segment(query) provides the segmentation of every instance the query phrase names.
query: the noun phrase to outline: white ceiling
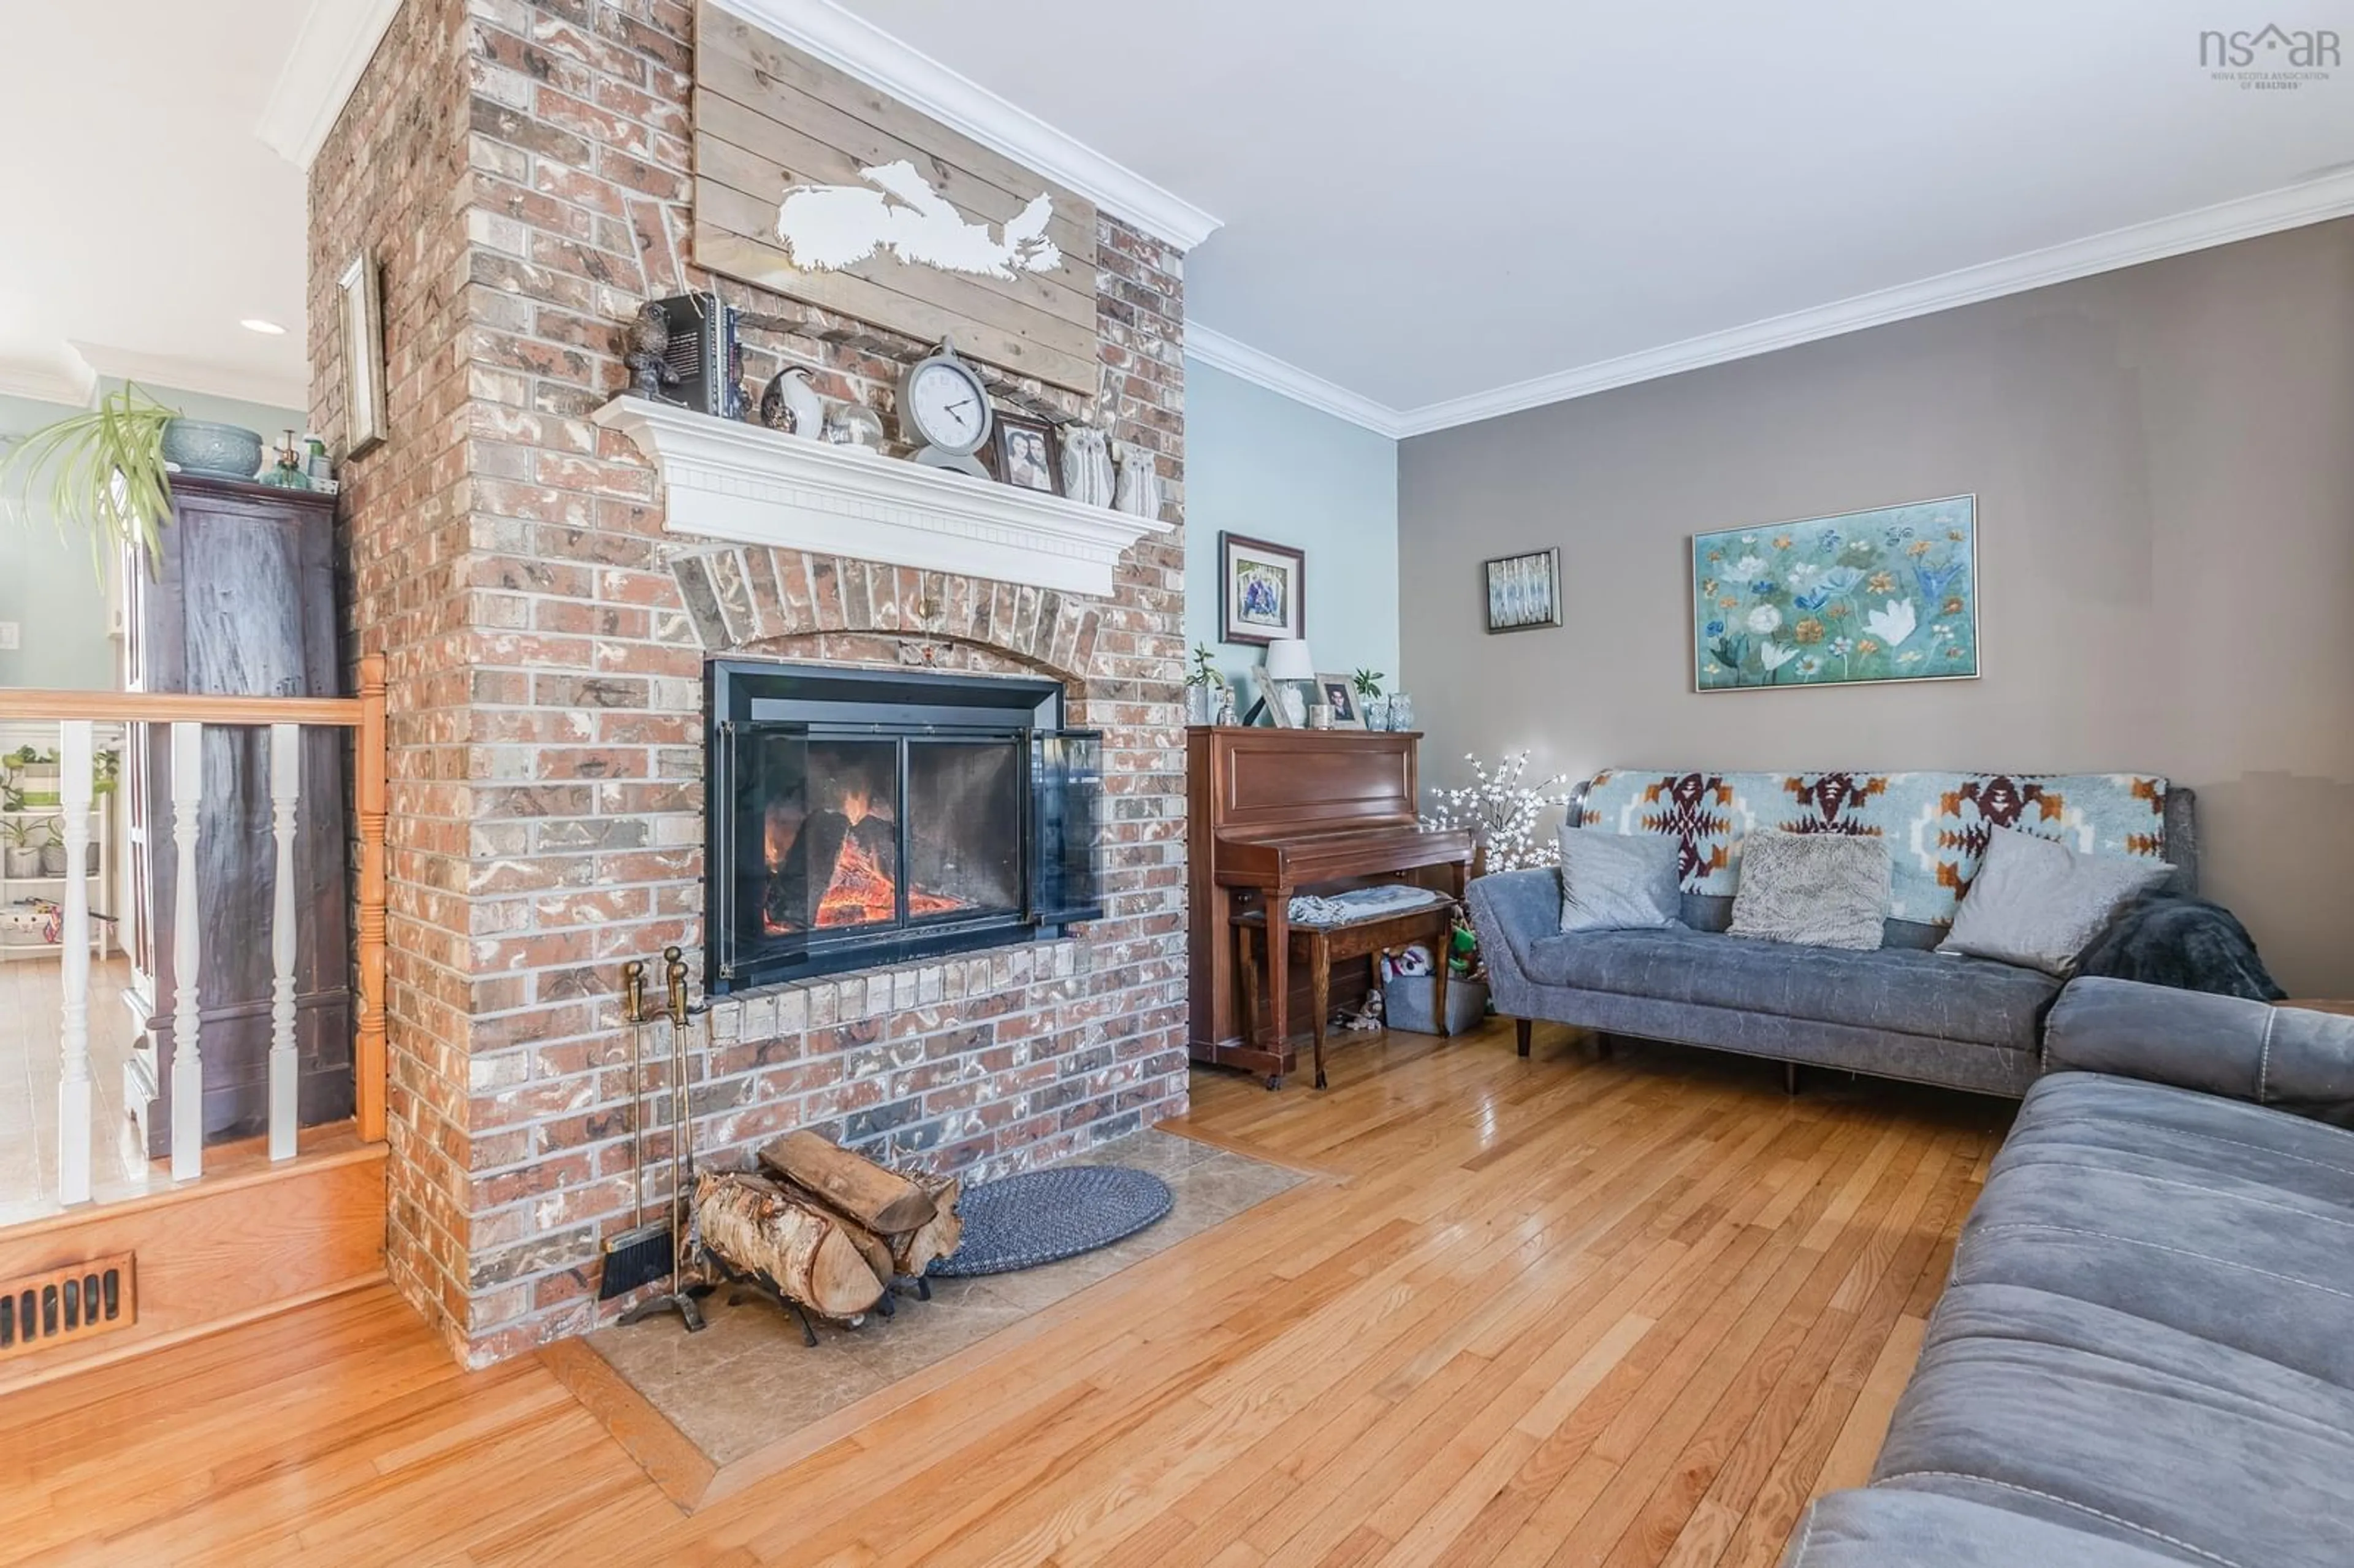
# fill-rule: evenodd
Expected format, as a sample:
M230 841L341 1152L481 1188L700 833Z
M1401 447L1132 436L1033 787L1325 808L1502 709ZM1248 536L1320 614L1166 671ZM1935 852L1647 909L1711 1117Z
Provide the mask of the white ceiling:
M2213 80L2197 61L2201 28L2260 24L2206 0L1986 0L1933 7L1873 0L1692 0L1673 8L1606 0L1217 0L1073 10L1065 0L846 0L850 11L1225 224L1187 262L1188 313L1199 353L1395 434L1435 427L2354 207L2354 66L2294 91L2253 91ZM254 134L310 5L305 0L121 0L12 7L0 26L16 71L1 110L0 202L15 217L0 257L0 390L85 385L91 370L299 405L302 377L303 176ZM2283 0L2283 26L2354 27L2340 0ZM822 0L728 0L827 28ZM316 0L320 14L385 13L384 0ZM238 326L257 314L291 329L270 339Z
M9 64L0 104L0 210L10 215L0 251L0 389L73 401L85 394L93 372L298 408L304 404L305 176L258 140L253 129L306 9L306 0L73 0L8 5L0 19L0 56ZM245 316L276 321L287 334L267 338L239 326Z
M2197 63L2201 28L2260 26L2267 16L2216 0L1979 0L1931 5L1871 0L1688 0L1679 6L1596 0L1213 0L1075 11L1063 0L844 0L860 16L1225 221L1186 267L1189 318L1243 345L1242 365L1282 381L1286 364L1345 391L1299 385L1375 423L1417 429L1724 355L1723 343L1670 355L1662 348L2288 186L2354 158L2354 64L2296 91L2251 91L2214 81ZM2354 211L2354 176L2341 169L2324 191L2008 269L1926 295L1929 307L2142 255L2278 224L2282 209ZM2340 0L2266 0L2285 26L2336 26L2354 43L2354 12ZM1752 337L1821 336L1822 321ZM1890 313L1869 306L1836 314L1854 325ZM1520 397L1478 396L1542 377Z

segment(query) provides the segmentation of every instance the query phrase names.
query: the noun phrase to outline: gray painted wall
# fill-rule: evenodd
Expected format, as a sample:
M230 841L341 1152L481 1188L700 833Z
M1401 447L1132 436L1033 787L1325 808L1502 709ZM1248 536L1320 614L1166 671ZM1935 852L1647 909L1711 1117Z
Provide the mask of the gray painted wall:
M1532 777L1617 766L2159 771L2200 791L2205 891L2238 911L2292 994L2354 996L2354 220L2342 220L2126 270L1408 440L1400 445L1400 579L1416 585L1402 616L1403 673L1426 732L1425 779L1451 782L1466 749L1532 748ZM1691 692L1687 543L1691 533L1966 493L1978 494L1983 678L1970 682L1700 695ZM1553 544L1564 547L1564 629L1484 636L1478 571L1482 557Z

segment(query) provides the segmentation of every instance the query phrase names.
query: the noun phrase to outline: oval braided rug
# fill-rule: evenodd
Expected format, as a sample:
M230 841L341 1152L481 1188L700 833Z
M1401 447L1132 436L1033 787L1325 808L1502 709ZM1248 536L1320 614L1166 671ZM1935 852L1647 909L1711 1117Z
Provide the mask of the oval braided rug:
M1023 1173L973 1187L963 1194L957 1209L963 1222L962 1240L956 1253L934 1262L927 1272L942 1277L971 1277L1034 1267L1097 1249L1132 1234L1164 1217L1174 1204L1168 1184L1148 1172L1117 1166L1074 1166Z

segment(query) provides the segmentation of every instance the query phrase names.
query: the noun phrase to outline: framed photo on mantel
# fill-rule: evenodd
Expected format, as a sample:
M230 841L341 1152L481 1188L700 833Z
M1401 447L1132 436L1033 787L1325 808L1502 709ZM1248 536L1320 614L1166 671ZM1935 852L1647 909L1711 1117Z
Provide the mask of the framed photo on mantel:
M1304 551L1223 531L1219 536L1220 562L1221 641L1230 643L1264 645L1279 639L1304 640Z

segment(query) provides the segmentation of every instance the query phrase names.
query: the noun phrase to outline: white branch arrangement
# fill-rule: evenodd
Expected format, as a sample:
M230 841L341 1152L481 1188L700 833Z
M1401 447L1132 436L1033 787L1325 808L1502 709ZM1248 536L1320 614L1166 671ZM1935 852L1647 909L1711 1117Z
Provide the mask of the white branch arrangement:
M1530 753L1506 754L1493 772L1473 753L1464 757L1473 767L1476 780L1471 786L1434 791L1434 803L1424 821L1428 828L1469 830L1486 846L1485 870L1490 873L1553 865L1560 860L1557 838L1538 832L1538 824L1547 809L1567 805L1574 796L1557 788L1563 781L1558 774L1532 788L1521 783Z

